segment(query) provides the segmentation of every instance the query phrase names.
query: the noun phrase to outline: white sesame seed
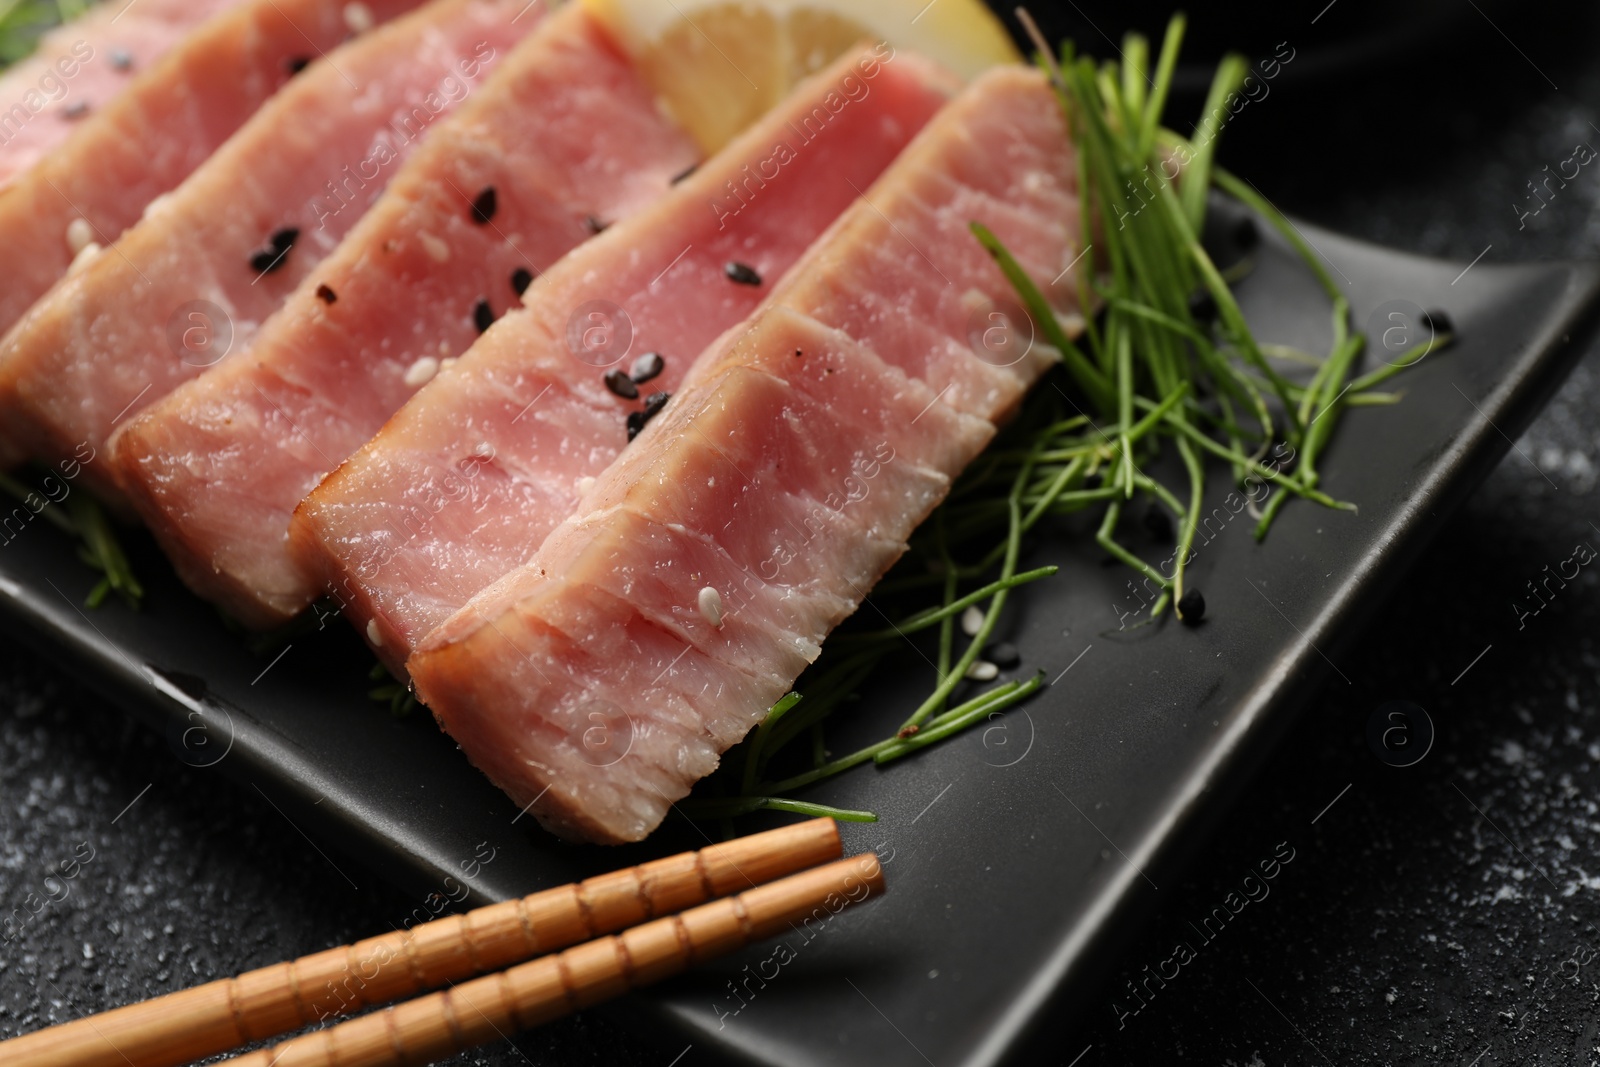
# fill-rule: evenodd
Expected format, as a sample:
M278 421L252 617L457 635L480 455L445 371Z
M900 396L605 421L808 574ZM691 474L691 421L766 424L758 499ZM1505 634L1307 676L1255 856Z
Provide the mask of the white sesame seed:
M984 620L984 613L977 605L972 605L965 610L961 617L961 628L964 634L970 637L976 635L982 627Z
M427 231L419 231L419 239L430 258L440 263L448 262L451 256L449 246L444 241Z
M67 227L65 236L67 244L74 256L94 241L95 236L93 228L86 218L78 217L72 220Z
M447 357L440 360L440 370L446 370L455 364L457 361L455 357Z
M975 660L969 667L964 676L968 679L978 681L985 681L992 680L997 677L999 670L996 664L982 660Z
M437 358L430 356L425 356L416 360L406 371L403 380L408 387L418 388L427 383L435 376L440 368L440 363Z
M578 479L575 484L576 490L580 496L587 495L594 485L596 480L593 476L585 476Z
M448 356L450 352L450 343L446 340L441 340L438 345L438 352L441 357Z
M370 619L366 627L366 635L370 643L376 646L382 646L383 642L383 638L375 619Z
M158 195L145 206L141 215L141 220L152 218L169 207L172 201L172 194L169 192Z
M101 252L101 246L96 242L91 242L75 255L69 267L69 274L77 272L93 260Z
M698 593L698 607L701 614L713 627L720 629L723 623L723 603L719 591L711 586L705 586Z
M371 30L375 24L375 19L371 10L365 3L354 2L345 5L343 9L343 17L346 25L352 33L360 34Z

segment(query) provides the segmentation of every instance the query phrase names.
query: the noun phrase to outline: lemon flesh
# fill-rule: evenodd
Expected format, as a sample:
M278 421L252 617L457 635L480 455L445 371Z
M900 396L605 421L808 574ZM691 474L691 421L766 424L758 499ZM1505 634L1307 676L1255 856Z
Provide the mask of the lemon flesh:
M716 151L786 96L794 84L860 43L886 41L893 47L914 50L967 80L989 66L1022 61L1003 26L979 0L699 0L583 0L584 6L606 26L637 63L667 110L709 154Z

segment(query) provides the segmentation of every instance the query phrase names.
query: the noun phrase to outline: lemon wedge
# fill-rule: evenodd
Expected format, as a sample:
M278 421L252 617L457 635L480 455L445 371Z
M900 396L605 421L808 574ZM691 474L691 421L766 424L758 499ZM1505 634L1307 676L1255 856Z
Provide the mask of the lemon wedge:
M1021 62L1021 57L1000 21L978 0L669 0L581 0L633 58L670 113L709 153L717 150L782 99L794 84L862 41L882 42L922 54L967 80L991 65Z

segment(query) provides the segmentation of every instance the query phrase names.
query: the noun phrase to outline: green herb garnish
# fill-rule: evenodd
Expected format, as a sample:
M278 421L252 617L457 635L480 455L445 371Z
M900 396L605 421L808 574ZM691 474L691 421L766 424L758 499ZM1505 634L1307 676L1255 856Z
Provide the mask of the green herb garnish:
M1354 509L1321 491L1317 462L1345 408L1399 400L1374 388L1452 340L1442 333L1380 369L1352 378L1365 339L1352 329L1348 302L1303 237L1261 194L1214 163L1221 116L1249 70L1240 56L1221 61L1192 139L1160 125L1186 24L1181 15L1170 22L1152 73L1148 42L1134 33L1125 38L1121 63L1097 63L1064 45L1058 60L1040 43L1039 63L1049 74L1075 136L1083 229L1096 235L1082 253L1078 304L1100 311L1074 339L1033 281L992 233L975 222L972 233L994 257L1034 322L1039 340L1057 350L1076 399L1053 381L1033 391L1017 420L953 487L949 497L914 537L910 553L873 594L878 613L923 601L886 628L841 630L797 688L777 704L697 796L679 804L686 814L725 819L759 810L784 810L863 821L876 816L795 800L789 794L866 762L885 763L933 744L1015 706L1045 685L1042 673L978 689L967 675L989 643L1011 591L1055 573L1054 567L1018 572L1021 538L1044 518L1103 508L1095 541L1159 592L1149 614L1153 622L1172 604L1183 618L1184 576L1202 520L1207 454L1228 463L1234 483L1262 502L1254 535L1261 539L1291 496L1336 509ZM1257 342L1228 286L1251 268L1247 257L1225 272L1208 255L1200 239L1213 187L1241 201L1283 236L1317 278L1332 304L1333 341L1326 355ZM913 634L936 628L938 636L933 688L892 736L832 759L824 744L826 723L885 658ZM1168 512L1177 523L1176 549L1159 570L1117 540L1124 508L1137 500ZM1148 472L1168 444L1179 459L1187 484L1172 489ZM975 635L957 652L956 618L976 607L983 611Z
M131 607L137 607L144 592L117 538L113 525L101 506L88 493L69 488L69 494L58 501L43 491L34 489L13 475L0 473L0 489L19 500L30 514L44 519L78 541L78 558L103 576L84 600L89 608L99 607L108 595L115 592Z
M407 718L417 709L418 703L415 693L407 683L396 677L384 663L378 661L373 664L367 679L375 684L368 691L368 699L387 705L391 715L397 718Z
M34 49L40 36L50 28L80 15L89 6L86 0L0 0L0 68L28 56Z

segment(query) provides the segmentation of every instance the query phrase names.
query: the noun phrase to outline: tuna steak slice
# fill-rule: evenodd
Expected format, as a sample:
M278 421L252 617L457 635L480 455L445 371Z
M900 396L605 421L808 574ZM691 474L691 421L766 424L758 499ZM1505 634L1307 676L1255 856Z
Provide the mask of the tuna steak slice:
M724 340L696 366L682 392L606 472L528 563L500 579L422 641L408 664L420 696L475 763L548 828L564 836L611 843L641 839L793 683L831 629L856 609L957 475L993 435L994 423L1045 364L1044 352L999 372L981 345L968 346L970 304L1009 299L1010 287L966 228L974 218L1020 239L1040 283L1047 286L1077 255L1073 149L1055 95L1035 72L1012 67L982 76L933 121L871 190L811 249L747 329ZM1072 281L1046 289L1063 313L1072 307Z
M351 42L310 67L273 98L173 193L152 205L141 222L69 275L0 342L0 419L11 438L41 460L69 453L83 441L100 450L117 423L217 362L231 346L247 347L259 326L352 228L418 140L440 116L470 94L495 61L538 21L532 13L517 20L518 0L436 0ZM98 492L120 503L111 464L86 466L85 476Z
M442 364L470 347L482 330L473 320L481 301L496 316L515 304L528 281L593 234L596 222L624 219L667 193L672 178L699 159L698 149L655 105L654 97L593 17L575 3L553 16L503 60L492 78L422 144L362 221L263 327L249 348L179 388L118 431L112 442L123 487L191 587L250 625L277 625L307 607L319 590L289 552L288 530L294 508L336 464L358 449Z
M109 0L42 36L34 53L0 73L0 190L70 137L76 127L124 92L139 71L154 64L203 21L241 0Z
M134 0L110 0L53 34L45 57L69 39L91 51L57 103L29 119L19 135L0 150L0 246L8 250L0 265L0 335L11 327L65 272L85 243L109 244L137 222L147 203L176 187L259 109L305 61L333 49L366 19L384 21L417 6L422 0L369 0L348 20L339 0ZM10 83L23 76L21 65L0 80L0 104L23 94ZM90 102L88 114L69 125L61 121L59 110ZM38 143L23 151L22 137L47 137L55 148L41 158ZM14 109L0 114L0 143L20 116ZM182 38L177 38L201 17L226 7ZM30 86L44 75L27 74Z
M650 209L572 252L526 291L523 310L505 316L462 358L417 394L379 434L300 504L292 536L321 567L328 588L385 660L399 670L416 641L493 580L522 563L578 502L581 482L599 474L628 443L627 419L638 418L646 395L676 390L693 360L713 339L749 314L773 284L944 103L954 86L949 76L908 53L886 58L886 50L849 52L819 74ZM624 373L650 352L665 358L660 375L638 386L638 400L614 395L602 381L607 368Z

